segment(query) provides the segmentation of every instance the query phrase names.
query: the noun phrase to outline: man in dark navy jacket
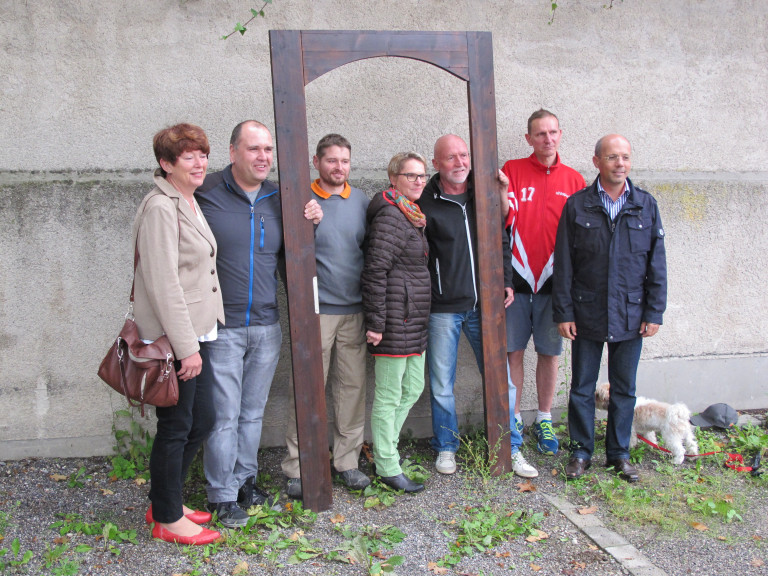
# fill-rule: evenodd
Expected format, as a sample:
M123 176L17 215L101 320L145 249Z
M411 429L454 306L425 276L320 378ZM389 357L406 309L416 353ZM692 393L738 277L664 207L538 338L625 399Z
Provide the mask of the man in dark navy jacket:
M644 338L654 336L659 329L666 305L667 281L663 226L656 201L649 193L634 186L628 178L631 166L631 145L623 136L613 134L602 137L596 144L593 162L600 174L593 184L570 197L566 203L559 223L556 242L553 283L553 316L561 335L572 340L572 378L568 415L571 444L571 457L566 467L566 478L577 479L590 467L594 446L595 389L604 343L608 343L608 372L610 387L606 441L606 467L612 467L623 479L632 482L638 481L638 472L629 462L629 442L634 411L636 374Z

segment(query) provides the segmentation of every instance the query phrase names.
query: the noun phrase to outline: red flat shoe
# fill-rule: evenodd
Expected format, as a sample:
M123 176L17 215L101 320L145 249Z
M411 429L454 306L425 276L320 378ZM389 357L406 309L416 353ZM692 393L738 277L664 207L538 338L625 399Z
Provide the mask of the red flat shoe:
M195 510L185 515L187 519L197 524L204 524L210 522L212 519L212 514L208 512ZM155 522L152 512L152 507L151 504L145 516L146 523L149 524Z
M183 536L172 532L155 523L152 532L152 537L167 542L185 545L204 545L212 543L222 536L218 532L203 528L201 532L193 536Z

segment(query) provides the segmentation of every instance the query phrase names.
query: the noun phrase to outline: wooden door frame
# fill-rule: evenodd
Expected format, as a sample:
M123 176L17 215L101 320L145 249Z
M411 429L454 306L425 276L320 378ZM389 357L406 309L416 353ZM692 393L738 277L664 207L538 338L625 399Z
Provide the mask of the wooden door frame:
M317 511L330 509L332 502L327 423L319 319L316 307L316 275L313 226L303 218L303 205L311 198L305 86L322 75L346 64L363 59L382 57L410 58L434 65L465 81L467 86L471 155L478 222L501 222L496 177L498 171L492 40L491 32L357 31L269 30L270 42L278 171L282 203L292 364L304 507ZM482 328L484 371L483 384L485 420L488 443L495 455L494 472L498 474L511 470L510 444L506 439L510 424L507 376L505 316L503 304L503 259L501 237L502 230L500 226L477 226L480 305Z

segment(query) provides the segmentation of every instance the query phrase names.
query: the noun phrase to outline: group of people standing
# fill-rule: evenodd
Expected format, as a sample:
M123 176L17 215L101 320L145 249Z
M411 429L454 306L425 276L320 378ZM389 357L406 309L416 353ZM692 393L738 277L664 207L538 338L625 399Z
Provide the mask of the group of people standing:
M142 201L133 229L140 255L136 273L136 320L142 339L151 340L167 333L176 354L181 397L177 406L157 409L158 427L150 463L151 485L147 522L154 522L153 536L171 542L204 545L219 534L201 526L215 515L226 528L245 526L249 506L266 503L268 496L256 486L262 419L282 343L276 294L283 236L279 188L267 179L273 162L273 138L265 125L250 119L235 126L230 142L230 166L207 176L209 144L201 128L185 123L162 130L153 139L156 157L155 189ZM425 387L425 359L428 370L436 470L443 474L454 474L460 434L454 395L460 334L464 332L483 372L482 340L477 271L477 220L469 151L463 139L451 133L436 140L430 178L425 157L415 152L396 153L387 167L390 188L370 198L349 184L352 144L339 134L322 137L312 160L319 177L311 184L312 198L304 207L304 217L314 223L320 327L325 382L334 358L333 407L333 470L348 488L360 490L371 481L358 467L365 426L366 350L375 357L375 389L371 417L375 473L382 482L398 490L417 493L425 487L404 475L397 447L402 425ZM630 144L617 134L600 139L593 159L601 174L589 189L577 172L560 163L558 148L562 132L554 114L540 109L529 118L527 140L535 152L528 158L506 162L497 179L501 213L509 371L510 441L514 473L531 479L539 474L521 454L523 428L519 408L524 350L532 333L538 357L537 380L539 408L533 430L540 452L555 455L559 449L550 414L563 336L573 340L573 380L568 412L572 443L566 477L577 478L589 467L594 446L594 391L603 343L608 342L611 387L606 462L631 481L628 446L634 400L634 380L642 339L657 332L666 296L663 231L654 199L628 181ZM209 512L191 510L182 503L182 488L190 463L202 443ZM302 498L293 390L291 386L283 470L289 497Z

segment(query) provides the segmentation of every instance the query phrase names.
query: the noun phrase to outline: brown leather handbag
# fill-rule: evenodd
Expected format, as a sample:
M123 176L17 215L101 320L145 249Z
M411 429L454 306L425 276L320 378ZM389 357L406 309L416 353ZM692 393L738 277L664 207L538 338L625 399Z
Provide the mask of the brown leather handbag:
M179 397L179 391L173 351L167 336L163 335L148 345L141 340L132 314L134 298L134 285L132 286L129 311L122 329L102 361L98 371L98 376L116 391L125 396L131 406L140 408L141 415L144 416L144 405L148 404L158 407L167 407L176 405ZM138 263L138 244L134 251L134 284L136 267Z
M131 406L138 407L143 417L145 404L161 407L173 406L177 404L179 395L177 375L174 365L174 355L168 338L164 335L150 344L145 344L139 337L137 327L131 315L127 316L123 328L101 363L98 372L99 377L115 390L125 396Z

